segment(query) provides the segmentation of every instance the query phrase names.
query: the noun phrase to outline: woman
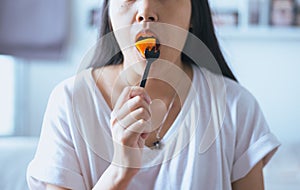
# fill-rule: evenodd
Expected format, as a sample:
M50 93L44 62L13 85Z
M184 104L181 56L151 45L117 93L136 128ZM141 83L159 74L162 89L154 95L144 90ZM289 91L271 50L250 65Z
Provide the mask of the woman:
M83 71L77 76L63 82L55 88L50 98L44 120L39 146L35 157L28 167L28 181L31 189L233 189L264 189L262 169L279 146L277 139L271 133L257 103L251 94L240 86L224 60L214 33L208 2L204 0L135 0L131 1L117 0L106 0L104 4L103 22L100 37L105 39L100 41L92 68ZM133 45L140 38L154 37L160 41L160 57L152 64L145 89L138 86L147 61ZM205 49L191 49L196 40L193 35L200 39L208 48L216 60L211 59ZM208 55L207 59L197 55L204 53ZM117 44L118 49L112 45Z

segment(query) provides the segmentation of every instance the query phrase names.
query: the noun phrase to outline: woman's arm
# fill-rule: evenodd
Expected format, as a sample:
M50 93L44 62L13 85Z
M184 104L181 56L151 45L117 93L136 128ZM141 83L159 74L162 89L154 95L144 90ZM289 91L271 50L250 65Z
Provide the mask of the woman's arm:
M134 176L136 174L135 169L132 169L132 171L128 168L124 168L112 165L110 165L100 178L97 183L93 188L93 190L107 189L108 190L125 190L128 188L127 187Z
M252 189L259 190L264 190L263 171L262 172L263 167L263 163L261 160L245 177L236 181L232 183L232 189L235 190L254 190Z

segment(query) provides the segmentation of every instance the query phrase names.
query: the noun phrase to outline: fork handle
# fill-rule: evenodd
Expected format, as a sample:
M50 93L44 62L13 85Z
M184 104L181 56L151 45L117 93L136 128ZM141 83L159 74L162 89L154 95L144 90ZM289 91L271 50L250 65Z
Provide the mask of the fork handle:
M146 83L147 79L151 64L153 63L154 59L147 59L146 63L146 67L144 71L144 72L140 85L140 87L145 88Z

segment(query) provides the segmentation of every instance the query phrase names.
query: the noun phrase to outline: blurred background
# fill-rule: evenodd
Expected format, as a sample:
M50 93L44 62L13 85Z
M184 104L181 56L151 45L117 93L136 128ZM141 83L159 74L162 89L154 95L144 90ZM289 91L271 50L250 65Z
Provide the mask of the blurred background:
M95 42L97 38L97 29L100 23L99 16L101 0L43 0L0 0L0 169L0 190L22 190L27 189L25 176L27 164L33 157L38 140L44 113L50 93L59 82L75 74L84 55ZM272 131L281 141L282 145L271 161L264 169L266 189L275 190L293 190L300 189L300 76L300 0L210 0L216 31L225 55L239 82L249 90L258 100Z

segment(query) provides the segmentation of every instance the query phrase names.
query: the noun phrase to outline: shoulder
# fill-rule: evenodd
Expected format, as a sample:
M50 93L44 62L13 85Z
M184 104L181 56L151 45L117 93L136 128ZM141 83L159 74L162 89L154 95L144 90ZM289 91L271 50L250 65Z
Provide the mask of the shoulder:
M224 80L226 85L226 89L227 103L231 108L238 109L237 111L240 113L250 112L254 113L255 110L260 109L259 103L255 97L250 91L240 84L232 80L225 77L224 76Z
M216 99L222 99L216 104L223 104L223 107L219 105L217 107L222 110L218 110L222 113L225 113L224 118L228 125L234 127L238 133L243 133L243 131L255 130L264 131L268 131L268 126L261 108L257 100L252 93L240 84L239 83L228 78L223 76L217 75L213 73L209 72L210 77L214 78L214 82L213 86L217 89L214 93L217 94ZM224 92L222 91L220 86L223 86ZM220 84L214 84L218 82ZM211 97L215 97L212 94Z
M259 107L258 103L256 99L251 92L244 87L239 83L231 79L214 73L204 68L199 68L199 72L203 73L201 75L208 85L207 85L212 97L212 93L216 95L219 99L221 98L225 100L227 109L229 108L230 110L235 109L241 109L248 110L251 108L255 108Z
M53 89L50 95L49 102L49 104L64 104L71 101L73 96L76 91L81 91L85 88L89 86L91 82L91 69L86 69L68 78L67 78L56 85Z
M56 85L53 90L55 92L61 92L70 93L74 91L77 85L87 84L91 82L92 76L92 68L87 69L83 70L68 78L67 78Z

